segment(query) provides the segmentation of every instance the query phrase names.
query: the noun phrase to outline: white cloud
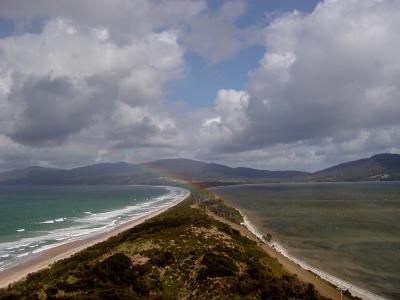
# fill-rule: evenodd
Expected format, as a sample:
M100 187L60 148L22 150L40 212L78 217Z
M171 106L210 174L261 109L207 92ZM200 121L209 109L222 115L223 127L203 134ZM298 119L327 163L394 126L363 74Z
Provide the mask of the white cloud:
M228 127L233 131L240 132L243 128L247 126L247 109L249 102L249 97L248 93L244 91L228 90L219 90L217 96L215 100L215 109L216 113L220 116L221 123Z
M82 0L78 3L74 1L44 0L38 0L34 2L22 0L2 0L0 4L0 16L13 19L21 23L21 26L28 25L35 20L60 18L72 20L74 23L78 23L93 28L108 28L111 37L115 42L124 43L134 37L142 37L166 27L176 26L186 22L196 15L202 12L206 9L205 1L199 0L137 0L133 1L129 0L96 0L95 4L90 0Z
M205 120L201 122L202 126L200 128L200 141L209 147L209 149L203 149L203 151L208 151L230 142L231 139L241 134L248 125L247 114L246 112L249 101L249 96L246 91L226 90L219 90L215 102L213 109L205 116Z
M213 63L218 63L226 59L232 59L241 50L247 46L258 42L258 29L255 27L238 28L235 23L240 16L242 16L246 9L246 1L225 1L218 12L206 12L193 17L188 23L188 27L182 37L183 44L190 50L205 58Z
M281 15L266 28L264 33L266 52L258 68L252 72L248 85L249 100L245 118L247 122L242 123L246 128L228 141L222 149L227 152L248 151L249 156L254 149L267 149L277 144L294 146L298 142L302 142L302 147L320 147L326 154L329 147L335 148L341 145L334 143L327 144L323 141L329 138L333 140L344 132L351 132L354 140L347 140L347 147L359 150L358 155L400 146L400 139L368 139L370 143L380 144L379 147L364 146L358 148L349 144L359 144L361 133L375 136L379 131L381 136L399 126L400 104L400 63L399 59L400 43L396 37L400 35L400 3L393 1L361 0L339 0L321 2L311 14L304 14L297 12Z
M78 8L74 1L39 0L34 2L2 0L0 4L0 15L28 25L40 19L44 24L39 33L28 33L23 29L15 35L0 39L0 168L25 164L71 165L98 160L130 160L139 161L168 156L183 156L273 169L282 168L310 169L376 152L397 151L400 147L399 101L400 95L400 3L388 0L342 0L321 2L310 14L295 12L281 15L260 32L255 28L240 28L235 24L246 11L246 1L227 1L216 11L209 11L205 1L162 1L98 0L93 10L93 1L82 0ZM168 82L182 78L188 71L185 61L185 53L191 50L214 64L233 57L241 50L261 37L266 50L257 68L252 71L245 90L221 88L212 106L196 110L181 108L165 101L165 87Z
M40 34L25 34L0 40L2 62L1 69L2 73L16 72L34 74L47 74L51 73L74 77L92 76L104 73L112 73L117 72L124 76L128 76L133 72L146 67L157 72L166 72L173 71L179 73L182 62L182 51L176 41L177 37L173 31L165 31L158 33L151 33L140 39L131 39L127 45L120 46L104 36L104 29L85 27L68 20L58 18L47 23ZM98 34L100 29L103 34Z
M132 106L152 106L162 103L163 87L167 81L179 78L184 70L183 51L177 42L177 35L172 31L164 31L157 33L151 33L141 38L132 38L129 44L119 45L108 39L107 29L91 28L77 24L69 20L57 18L48 22L40 34L24 34L0 40L0 57L2 62L0 66L1 97L0 101L5 125L2 132L18 142L35 146L49 146L64 142L67 138L98 121L105 121L120 101Z

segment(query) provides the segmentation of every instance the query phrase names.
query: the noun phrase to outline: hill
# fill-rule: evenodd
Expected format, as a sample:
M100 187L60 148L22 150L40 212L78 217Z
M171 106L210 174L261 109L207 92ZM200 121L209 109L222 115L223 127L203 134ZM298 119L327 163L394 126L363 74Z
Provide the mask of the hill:
M154 175L148 170L143 169L140 165L136 165L122 162L116 163L104 163L75 168L67 170L63 169L57 169L37 167L33 167L0 173L0 184L20 184L43 185L92 184L160 184L165 183L165 180L160 180L159 176Z
M207 163L193 160L183 159L166 159L143 164L147 167L178 178L189 180L241 180L251 179L256 180L268 179L275 180L293 178L306 175L309 173L297 171L277 171L261 170L250 168L241 167L233 168L221 164L211 163Z
M400 180L400 154L378 154L367 158L340 164L332 167L312 174L307 176L307 180L320 181L365 181L388 180Z

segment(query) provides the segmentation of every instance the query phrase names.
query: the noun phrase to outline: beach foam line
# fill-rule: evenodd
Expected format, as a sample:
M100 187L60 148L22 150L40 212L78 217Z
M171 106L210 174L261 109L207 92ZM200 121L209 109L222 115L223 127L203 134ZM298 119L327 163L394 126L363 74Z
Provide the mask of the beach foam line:
M329 282L338 288L344 291L348 290L352 295L360 298L366 300L386 300L386 298L375 294L369 291L359 287L351 283L345 281L337 277L312 266L305 262L289 254L289 252L281 245L278 242L274 241L269 242L265 240L263 236L257 229L242 212L238 210L243 218L243 225L259 239L264 243L287 258L291 261L298 265L303 269L311 272L323 279Z
M53 219L40 222L38 223L43 224L52 224L57 223L64 222L67 218L62 217L62 218Z
M182 188L175 188L177 189L173 196L169 198L168 205L159 206L158 208L148 212L140 217L128 221L127 224L121 224L112 231L108 232L103 232L93 239L89 237L85 237L78 246L56 250L51 254L47 253L51 249L44 249L38 253L32 254L36 256L36 261L19 270L16 267L13 271L12 268L18 266L8 264L4 265L0 265L0 288L3 288L9 285L10 283L15 282L23 278L28 274L47 267L56 261L66 258L79 251L107 239L133 227L136 226L178 204L190 196L190 190ZM65 242L65 246L72 245L72 240ZM26 259L23 263L29 263ZM74 242L78 242L79 240L74 240Z
M95 214L95 213L81 217L73 218L75 225L67 227L48 231L46 234L35 237L21 239L17 241L0 244L0 250L4 250L8 251L13 250L22 250L26 247L41 249L40 244L54 241L52 244L53 247L60 245L66 240L70 241L87 237L111 230L117 226L138 219L159 209L161 209L170 204L169 199L173 199L183 194L183 191L178 191L175 189L168 189L168 194L156 197L150 201L127 207L120 209ZM42 222L40 223L52 224L56 222L61 222L67 218L59 218ZM116 216L124 217L124 220L117 220ZM165 201L168 203L159 203Z
M53 248L58 247L62 245L66 244L70 241L66 241L62 243L61 243L46 245L39 248L33 251L32 250L32 254L34 254L42 252Z
M56 222L53 220L49 220L40 222L38 223L42 224L52 224Z
M17 259L18 258L24 257L30 254L28 253L22 253L24 254L17 255Z
M184 189L159 186L168 190L167 194L153 198L152 200L129 206L119 209L103 212L98 213L86 212L86 216L79 218L74 218L75 222L85 223L85 224L97 222L98 223L104 222L108 222L113 219L118 218L127 217L127 219L120 223L115 225L120 225L153 212L154 211L165 206L169 205L169 201L165 202L170 199L172 200L178 197L184 193ZM167 203L159 204L163 202Z
M85 216L70 218L74 225L67 227L48 231L41 235L33 237L27 237L12 242L0 243L0 254L7 253L7 256L2 256L3 260L0 264L2 270L10 268L18 264L18 258L27 256L31 254L37 254L73 241L88 239L100 234L108 232L126 223L132 222L172 206L186 198L191 193L187 189L176 187L159 186L168 190L167 194L156 197L141 203L120 209L97 213L85 213ZM42 222L47 224L64 221L68 218L59 218ZM121 217L122 219L116 218Z

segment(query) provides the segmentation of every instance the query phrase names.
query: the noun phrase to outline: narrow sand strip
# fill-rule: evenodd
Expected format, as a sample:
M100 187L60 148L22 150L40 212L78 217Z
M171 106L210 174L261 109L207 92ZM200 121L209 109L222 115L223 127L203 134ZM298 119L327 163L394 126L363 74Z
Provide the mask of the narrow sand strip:
M287 272L298 277L301 281L313 284L316 290L323 296L330 299L335 300L348 300L346 296L341 297L339 291L333 287L327 282L318 277L314 274L301 268L301 267L289 260L278 252L273 249L269 246L261 241L257 236L246 227L241 225L236 224L225 219L208 210L207 209L207 214L211 217L219 221L227 224L241 233L241 235L245 236L250 239L257 242L260 247L270 256L278 260L278 261Z
M159 209L150 212L149 214L132 221L122 224L111 230L86 239L72 241L40 252L40 255L18 265L0 272L0 288L3 288L14 282L18 281L24 278L29 274L40 270L49 266L59 260L69 257L78 252L97 243L104 241L111 237L140 224L149 219L158 215L186 199L191 194L187 189L183 195L173 200L168 206L164 206Z
M288 252L283 246L278 243L274 241L269 242L265 240L263 236L241 211L238 210L243 217L244 222L244 226L251 232L260 240L267 245L285 257L289 260L298 265L303 269L311 272L342 290L349 290L352 295L360 298L366 300L384 300L386 299L373 293L341 279L337 277L327 273L317 268L311 266L307 263L295 257L291 256Z
M305 262L293 256L289 255L288 251L281 245L275 241L267 242L263 236L249 220L245 214L232 203L224 199L228 204L238 210L244 221L242 225L265 246L264 250L273 257L275 257L284 267L288 271L299 276L301 280L313 283L323 296L336 299L338 295L332 295L332 291L328 291L326 287L320 285L318 280L310 280L309 271L322 281L328 282L337 288L337 289L342 291L349 290L351 294L364 300L386 300L386 298L373 293L325 272L317 268L311 266ZM232 227L236 227L234 223L229 222ZM216 197L221 198L218 194L213 193ZM299 272L296 268L300 268L303 272ZM215 214L213 217L218 218Z

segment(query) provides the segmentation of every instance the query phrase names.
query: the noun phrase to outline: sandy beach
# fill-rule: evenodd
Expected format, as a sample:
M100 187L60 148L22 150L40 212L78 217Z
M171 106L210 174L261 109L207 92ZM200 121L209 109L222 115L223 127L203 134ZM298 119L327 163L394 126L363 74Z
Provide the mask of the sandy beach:
M0 272L0 288L3 288L14 282L18 281L24 278L29 274L40 270L49 266L59 260L69 257L78 252L97 243L104 241L111 237L140 224L149 219L160 214L170 208L176 205L186 199L190 194L189 190L181 196L175 199L168 205L154 211L140 218L120 225L111 230L89 238L73 241L42 251L36 256L16 266Z
M313 284L316 290L323 296L334 300L349 299L344 296L341 299L340 291L334 287L311 272L306 270L302 268L274 249L265 243L261 241L259 237L247 227L233 223L223 218L218 216L211 211L207 211L208 215L214 218L219 221L226 223L233 228L237 230L243 235L254 241L269 255L274 258L276 258L286 271L297 276L301 280L305 282Z
M289 272L297 275L299 279L313 284L320 292L323 296L335 299L340 299L340 291L344 291L348 290L353 296L366 300L383 300L387 299L370 291L337 277L309 264L303 260L290 254L281 244L274 240L268 242L264 237L264 236L248 218L245 212L235 206L235 204L230 201L225 199L213 191L212 193L215 197L224 199L225 202L239 211L243 218L243 223L239 226L230 222L231 227L236 227L241 233L256 241L269 255L277 259L284 267ZM214 215L213 217L218 218L220 217ZM342 299L347 299L344 295Z
M285 264L288 265L287 261L288 262L293 263L305 271L311 272L313 274L335 286L340 290L344 291L346 290L350 291L352 295L360 298L366 300L384 300L384 298L350 283L330 274L312 266L305 262L295 257L290 255L286 249L276 241L269 242L265 240L263 236L259 233L255 227L241 211L241 213L244 219L244 226L264 244L269 247L268 251L271 255L271 250L280 256L275 256L281 263L286 259ZM286 267L292 268L290 265Z
M344 291L349 290L353 296L355 296L365 300L385 300L385 298L343 280L312 266L297 258L290 255L284 247L275 241L267 242L263 236L249 220L243 212L232 204L231 202L224 200L231 206L238 210L242 216L244 220L243 224L240 226L224 219L211 212L208 212L211 216L223 222L227 223L241 232L241 234L246 236L256 241L263 250L280 262L286 270L293 274L297 275L300 280L307 282L312 283L320 293L323 296L334 299L348 299L344 296L341 296L340 290ZM214 195L219 198L217 194Z
M341 298L340 289L335 287L339 287L343 290L349 289L354 295L363 299L385 299L348 283L318 269L312 268L296 258L290 256L282 246L275 242L269 243L264 240L262 236L241 211L245 221L243 225L238 225L224 219L209 211L207 213L212 217L220 221L228 224L241 232L241 234L257 242L260 247L269 255L277 259L288 272L294 274L301 280L305 282L312 283L321 295L333 299L348 299L344 296ZM181 202L189 196L191 192L187 191L185 194L171 202L169 205L156 210L138 219L124 223L111 230L86 239L72 241L43 251L36 256L16 266L0 272L0 288L6 287L12 283L21 280L29 274L50 266L57 261L68 257L86 248L103 241L122 232L140 224L149 219L158 215Z

